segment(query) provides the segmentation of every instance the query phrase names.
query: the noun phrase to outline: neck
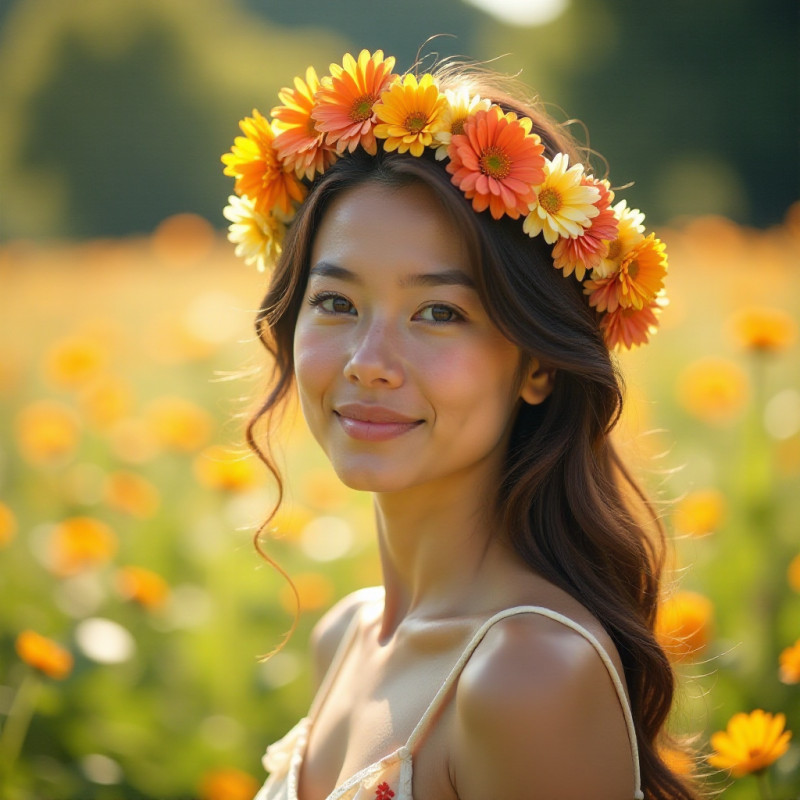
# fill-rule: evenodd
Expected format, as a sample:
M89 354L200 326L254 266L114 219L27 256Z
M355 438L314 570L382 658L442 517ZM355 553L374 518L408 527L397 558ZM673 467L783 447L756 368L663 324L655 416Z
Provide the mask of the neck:
M497 486L497 480L487 480L487 474L474 474L413 488L397 493L376 494L374 499L379 543L386 593L381 637L389 638L405 618L432 619L479 612L498 603L498 588L504 585L502 574L518 567L518 561L505 544L506 539L499 527L494 509L495 499L486 488Z

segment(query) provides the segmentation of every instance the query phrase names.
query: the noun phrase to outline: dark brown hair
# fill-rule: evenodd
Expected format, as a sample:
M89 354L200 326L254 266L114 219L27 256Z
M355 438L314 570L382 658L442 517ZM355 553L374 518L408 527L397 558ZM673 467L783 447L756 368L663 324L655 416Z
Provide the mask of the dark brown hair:
M342 192L369 181L392 186L424 185L453 219L473 261L479 294L493 322L527 357L536 356L544 368L555 371L553 392L541 405L522 405L514 424L497 499L505 534L529 567L572 595L597 617L612 638L623 663L638 743L644 792L647 800L688 800L696 795L687 781L671 772L659 756L674 692L674 673L654 634L665 538L654 510L614 449L609 436L622 411L622 382L599 328L597 314L589 307L579 282L554 269L550 248L541 236L532 239L523 232L521 221L475 213L430 150L418 158L381 151L373 157L360 150L343 156L314 182L287 235L283 251L257 318L258 334L275 361L270 392L248 426L248 439L281 484L276 466L256 430L259 422L270 418L293 388L293 333L305 291L314 236L330 202ZM571 162L586 161L571 138L537 106L519 100L483 73L451 68L439 75L442 87L463 86L532 121L550 159L558 152L568 152Z

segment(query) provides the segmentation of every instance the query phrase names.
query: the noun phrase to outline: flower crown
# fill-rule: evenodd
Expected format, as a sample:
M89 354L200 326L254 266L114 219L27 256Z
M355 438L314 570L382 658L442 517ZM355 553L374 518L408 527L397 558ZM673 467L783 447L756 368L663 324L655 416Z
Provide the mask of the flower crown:
M665 302L663 282L668 268L664 244L652 234L645 236L644 215L621 201L612 206L614 194L608 181L595 178L580 164L569 165L569 155L560 152L551 160L543 155L544 147L529 118L503 111L500 106L465 91L441 90L434 75L393 74L395 58L362 50L356 61L348 52L340 65L331 63L330 74L320 79L312 67L289 88L283 88L268 120L257 111L240 122L241 131L230 152L223 155L224 173L237 179L224 215L230 222L228 238L237 245L235 253L262 270L280 254L284 234L315 177L325 172L341 155L359 148L375 156L381 139L383 150L419 156L430 147L476 212L489 212L494 219L523 217L522 228L531 237L542 235L552 248L553 266L581 281L590 306L597 310L608 347L631 347L645 343L658 325L657 315Z

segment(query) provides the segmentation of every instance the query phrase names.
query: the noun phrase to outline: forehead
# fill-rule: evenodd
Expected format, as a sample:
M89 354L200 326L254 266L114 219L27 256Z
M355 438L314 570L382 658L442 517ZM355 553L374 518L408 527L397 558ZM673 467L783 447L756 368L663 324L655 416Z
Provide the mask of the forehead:
M323 216L315 237L311 257L312 266L321 260L357 269L377 265L387 269L394 267L401 269L424 267L462 270L472 277L473 268L464 244L452 219L428 188L420 184L397 187L370 182L348 189L332 201Z

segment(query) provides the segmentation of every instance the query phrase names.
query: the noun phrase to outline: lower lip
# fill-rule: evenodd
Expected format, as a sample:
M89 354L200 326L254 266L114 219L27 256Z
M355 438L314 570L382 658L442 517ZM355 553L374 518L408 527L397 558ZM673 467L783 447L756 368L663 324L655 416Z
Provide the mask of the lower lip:
M391 440L407 433L416 428L422 422L370 422L342 416L337 413L337 418L343 429L348 436L356 440L376 442Z

